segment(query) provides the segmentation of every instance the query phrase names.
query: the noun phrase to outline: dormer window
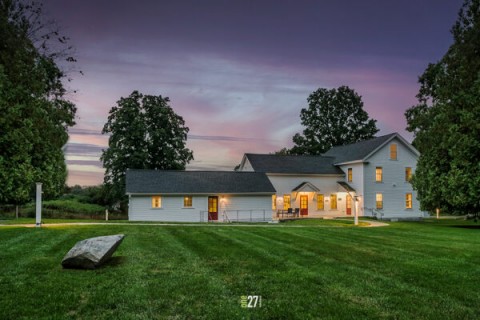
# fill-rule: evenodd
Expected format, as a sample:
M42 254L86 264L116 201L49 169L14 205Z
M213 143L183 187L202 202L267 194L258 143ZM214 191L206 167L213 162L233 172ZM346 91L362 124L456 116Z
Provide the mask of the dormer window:
M397 160L397 144L391 144L390 147L390 159L393 160Z

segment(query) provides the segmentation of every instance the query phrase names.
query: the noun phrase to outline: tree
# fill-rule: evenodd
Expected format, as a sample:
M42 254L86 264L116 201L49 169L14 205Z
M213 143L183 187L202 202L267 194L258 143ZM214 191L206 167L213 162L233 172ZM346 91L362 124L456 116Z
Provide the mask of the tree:
M298 133L293 137L294 146L290 151L281 150L281 153L315 155L322 154L334 146L338 146L352 143L371 138L379 131L376 127L376 120L370 119L367 112L363 108L363 103L360 96L353 90L346 86L342 86L337 89L327 89L321 88L311 94L308 98L308 108L301 110L300 116L302 125L304 126L303 135Z
M0 203L9 203L20 204L29 200L36 181L43 182L44 197L52 197L61 193L64 187L67 173L62 148L68 140L68 127L74 126L76 106L66 98L66 90L63 85L66 74L58 64L64 60L74 63L75 59L67 55L72 48L68 44L68 38L61 36L57 28L45 20L40 3L16 0L0 0L0 173L0 180L2 184L0 191Z
M418 104L406 110L407 130L414 133L414 145L421 153L412 182L417 191L422 210L434 211L437 207L454 214L478 214L480 207L480 197L478 191L480 187L479 163L480 145L480 0L466 0L451 31L454 42L440 61L429 65L419 80Z
M187 134L189 130L181 116L177 115L169 105L169 98L160 96L144 95L135 90L129 97L120 99L114 107L110 110L108 120L103 129L102 134L111 134L108 149L104 150L101 157L105 170L104 183L108 190L112 201L118 201L125 197L125 174L127 169L148 169L181 170L193 159L193 152L186 147Z

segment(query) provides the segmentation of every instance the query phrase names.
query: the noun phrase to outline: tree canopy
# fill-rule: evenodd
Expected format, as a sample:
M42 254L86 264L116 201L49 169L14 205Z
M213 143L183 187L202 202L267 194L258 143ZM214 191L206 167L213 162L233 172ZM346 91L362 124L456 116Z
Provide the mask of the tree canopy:
M0 0L0 158L0 180L2 184L0 191L0 203L14 203L19 204L28 201L35 182L42 182L44 192L46 197L58 195L63 191L67 174L62 148L68 140L68 127L73 126L76 112L76 106L66 98L66 90L63 84L66 74L59 65L60 60L74 61L75 59L67 54L71 48L67 43L69 39L59 34L58 30L45 21L41 4L17 0Z
M419 103L406 111L408 130L414 133L414 145L421 153L412 182L423 210L433 211L438 208L453 214L478 213L480 208L480 177L479 172L480 138L480 0L466 0L460 11L456 22L451 30L454 42L439 62L429 64L425 71L419 78L420 88L417 97Z
M352 89L346 86L342 86L337 89L327 89L321 88L311 94L308 98L308 108L302 109L300 114L301 122L304 127L303 134L298 133L293 136L294 147L288 151L282 149L280 153L315 155L322 154L334 146L338 146L352 143L371 138L379 131L376 126L376 120L370 119L368 114L363 108L363 103L361 97Z
M169 97L145 95L135 91L129 97L120 99L114 107L110 110L108 120L103 129L102 134L110 134L108 149L104 150L101 159L106 170L104 182L109 192L112 201L121 200L125 192L125 174L127 169L149 169L182 170L193 158L193 152L186 147L187 134L189 130L181 116L177 115L169 105Z

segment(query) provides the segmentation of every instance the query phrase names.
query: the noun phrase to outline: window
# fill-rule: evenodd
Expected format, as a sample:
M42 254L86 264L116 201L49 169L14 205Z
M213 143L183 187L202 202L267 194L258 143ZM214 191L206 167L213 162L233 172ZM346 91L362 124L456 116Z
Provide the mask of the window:
M184 199L184 206L185 208L189 208L192 207L192 200L193 202L192 196L185 196Z
M383 180L383 168L381 167L376 167L376 176L375 181L378 182L382 182Z
M287 209L291 208L291 199L290 195L284 195L283 198L284 202L283 209L285 210L289 210Z
M412 193L406 193L406 199L405 197L406 203L406 208L408 209L412 209Z
M376 196L376 209L383 209L383 195L381 193L377 193Z
M277 201L277 197L276 195L272 195L272 210L276 210L277 209L276 202Z
M322 194L317 194L317 210L324 210L324 195Z
M390 159L393 160L397 160L397 144L391 144L390 147Z
M412 168L410 167L406 167L405 170L405 181L410 182L410 181L412 177Z
M161 208L162 204L162 200L161 196L153 196L152 199L152 208Z
M330 208L333 209L337 209L337 195L335 194L331 194L330 197Z
M348 178L348 182L352 182L352 177L353 179L352 175L353 176L352 172L353 172L352 168L348 168L348 172L347 176Z

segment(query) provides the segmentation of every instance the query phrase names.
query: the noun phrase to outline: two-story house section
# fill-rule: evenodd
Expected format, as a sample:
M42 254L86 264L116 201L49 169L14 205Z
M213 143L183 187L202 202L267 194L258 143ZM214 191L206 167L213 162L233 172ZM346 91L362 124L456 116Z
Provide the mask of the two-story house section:
M360 215L369 216L373 214L385 218L416 218L425 216L421 210L416 195L409 180L415 171L419 153L413 146L397 133L393 133L353 144L331 148L324 156L334 157L334 165L346 173L345 181L356 190L359 211Z

